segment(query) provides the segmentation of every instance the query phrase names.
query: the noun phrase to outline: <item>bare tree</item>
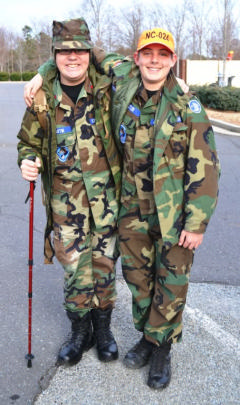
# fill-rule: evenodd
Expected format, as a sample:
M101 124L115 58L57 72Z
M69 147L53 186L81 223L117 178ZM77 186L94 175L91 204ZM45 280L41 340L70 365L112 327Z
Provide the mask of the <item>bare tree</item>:
M38 20L40 21L33 20L31 23L32 30L35 40L36 38L38 49L38 63L42 63L52 56L52 21L51 23L47 22L44 20Z
M220 56L223 61L223 81L225 85L226 60L228 51L230 51L230 46L231 42L235 35L236 29L236 24L237 14L234 15L233 11L236 4L233 0L218 0L218 19L220 40L221 42L219 47L220 52Z
M15 63L14 52L16 43L17 35L11 32L8 32L7 36L8 46L8 54L7 67L7 71L10 73L14 72L15 68Z
M154 5L153 7L149 7L146 14L147 14L145 18L146 29L157 27L167 28L168 24L166 20L166 16L167 14L164 10L164 4L166 4L162 1L156 0L157 1L153 3Z
M36 67L40 65L47 60L52 56L52 33L51 24L45 23L46 22L42 22L35 26L34 30L36 33L35 37L36 41L37 49L37 58L36 62L37 66Z
M104 34L103 39L103 46L106 51L111 52L115 51L120 48L119 47L119 29L118 20L119 20L116 14L114 9L111 14L111 18L107 23L105 26Z
M16 40L16 49L14 53L15 53L15 60L18 70L21 74L21 77L24 70L25 70L26 64L26 45L24 41L21 37L17 37Z
M184 0L176 6L167 9L162 13L165 15L164 19L165 19L168 30L172 32L175 40L175 49L178 56L176 71L177 75L179 75L179 59L183 59L185 50L188 46L189 37L186 35L188 22L186 16L187 18L187 14L189 7L189 0Z
M223 53L221 58L226 59L227 53L229 49L230 43L233 36L233 33L235 29L235 22L233 18L232 10L233 4L232 5L232 0L223 0L223 5L222 3L223 9L222 18L220 21L220 26L222 33L223 48L222 51Z
M120 23L118 24L119 38L121 42L121 46L123 53L132 54L136 51L137 47L138 39L140 35L143 28L144 17L143 13L143 9L144 8L140 7L136 2L132 4L132 7L126 10L122 9L121 12Z
M8 59L8 57L9 47L7 38L8 34L5 28L0 28L0 71L3 72L6 67L6 62Z
M0 28L0 71L8 72L9 74L13 72L16 68L15 59L15 54L16 44L18 40L18 36L15 34L6 30L5 28Z
M192 40L192 55L196 55L200 60L203 55L203 48L205 45L205 50L207 50L207 46L203 38L208 38L209 31L209 27L212 25L209 19L210 10L212 6L207 0L202 0L200 5L193 1L194 0L189 0L188 7L189 7L188 11L189 11L188 17L190 21L191 25L191 29L190 29Z
M109 10L107 10L107 0L90 0L87 2L82 1L81 10L81 14L86 20L88 24L91 34L92 40L99 46L103 45L104 27ZM83 14L82 12L83 9Z

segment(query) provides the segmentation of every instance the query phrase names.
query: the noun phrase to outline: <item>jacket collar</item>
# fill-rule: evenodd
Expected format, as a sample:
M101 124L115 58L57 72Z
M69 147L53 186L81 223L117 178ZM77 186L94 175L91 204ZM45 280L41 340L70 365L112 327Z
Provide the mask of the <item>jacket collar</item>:
M63 100L63 93L61 85L59 78L59 75L57 75L53 83L53 91L55 107L57 107ZM93 92L93 87L89 78L87 76L84 82L84 86L82 88L78 97L78 99L87 96L87 94L92 94Z

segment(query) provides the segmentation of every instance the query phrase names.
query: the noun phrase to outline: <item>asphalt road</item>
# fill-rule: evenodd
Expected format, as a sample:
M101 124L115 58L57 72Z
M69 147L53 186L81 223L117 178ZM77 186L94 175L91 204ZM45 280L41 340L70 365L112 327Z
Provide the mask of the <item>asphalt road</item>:
M240 274L239 232L240 228L240 137L216 133L216 140L222 168L218 206L209 226L202 245L196 254L192 272L185 318L184 338L182 343L173 349L173 379L169 387L160 394L146 387L147 367L138 372L126 370L121 361L126 351L139 337L131 324L131 298L121 275L120 264L117 270L117 280L118 298L111 326L119 344L120 360L108 366L98 361L93 348L76 367L68 369L54 367L56 354L69 329L69 324L63 311L62 270L56 261L50 266L43 265L43 232L45 224L44 210L41 205L40 186L38 182L35 193L33 292L33 335L32 339L33 367L27 368L25 357L27 352L28 270L28 204L24 203L29 186L21 177L17 164L16 137L25 108L22 98L23 84L0 83L0 192L1 242L0 246L1 262L1 287L0 306L1 310L0 347L1 358L0 381L0 405L23 405L36 403L40 405L113 404L208 404L225 405L240 404L240 371L239 367L240 353L240 325L239 320ZM43 390L42 395L36 397Z

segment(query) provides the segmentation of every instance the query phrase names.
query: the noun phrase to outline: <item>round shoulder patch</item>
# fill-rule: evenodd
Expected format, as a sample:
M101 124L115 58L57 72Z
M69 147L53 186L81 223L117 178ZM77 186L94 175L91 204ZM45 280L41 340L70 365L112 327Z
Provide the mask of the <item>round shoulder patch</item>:
M190 108L192 112L196 113L200 113L201 111L201 107L200 103L196 100L191 100L189 103L189 108Z

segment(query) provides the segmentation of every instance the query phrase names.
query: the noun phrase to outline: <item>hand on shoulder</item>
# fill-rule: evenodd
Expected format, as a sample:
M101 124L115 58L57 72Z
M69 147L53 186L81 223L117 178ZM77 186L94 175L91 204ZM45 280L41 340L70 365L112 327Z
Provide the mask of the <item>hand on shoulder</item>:
M35 96L37 91L42 85L43 81L42 77L38 72L24 87L24 100L28 107L31 107L34 97Z

